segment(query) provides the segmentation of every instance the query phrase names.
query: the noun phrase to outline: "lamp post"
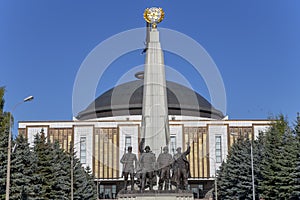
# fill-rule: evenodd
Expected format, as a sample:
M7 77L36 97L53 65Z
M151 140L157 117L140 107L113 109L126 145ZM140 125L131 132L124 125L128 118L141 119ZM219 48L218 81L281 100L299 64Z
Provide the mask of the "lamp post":
M205 156L208 158L213 160L214 161L215 175L214 179L215 193L215 199L217 200L218 199L217 186L217 175L216 177L217 173L216 162L215 158L209 156Z
M12 114L19 105L25 102L27 102L32 100L35 98L32 96L28 96L20 102L15 105L9 114L9 129L8 144L7 161L7 168L6 185L6 194L5 199L8 200L9 200L10 190L10 178L11 160L11 142L12 132L11 128L12 126L12 122L11 117L12 119Z
M253 158L253 148L252 139L251 139L250 143L250 147L251 163L251 170L252 186L252 192L253 198L251 199L255 200L255 188L254 177L254 173ZM238 133L229 133L233 136L239 136Z

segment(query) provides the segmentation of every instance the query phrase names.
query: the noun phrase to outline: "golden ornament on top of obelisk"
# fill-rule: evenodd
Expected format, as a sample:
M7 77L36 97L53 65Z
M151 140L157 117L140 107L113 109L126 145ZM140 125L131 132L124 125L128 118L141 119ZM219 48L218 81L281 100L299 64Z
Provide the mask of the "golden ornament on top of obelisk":
M158 23L160 23L164 18L164 12L162 8L152 7L150 8L145 9L144 15L144 19L149 23L152 24L152 28L156 28Z

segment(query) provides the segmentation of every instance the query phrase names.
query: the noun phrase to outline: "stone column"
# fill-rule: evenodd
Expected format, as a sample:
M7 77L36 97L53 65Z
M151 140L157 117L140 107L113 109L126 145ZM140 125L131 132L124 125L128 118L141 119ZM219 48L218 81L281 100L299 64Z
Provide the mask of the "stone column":
M143 101L142 124L142 137L145 138L145 146L149 145L151 149L157 156L161 152L161 148L167 145L169 141L169 132L168 113L167 96L166 85L165 70L163 52L160 45L159 36L159 31L155 28L151 28L148 33L149 34L146 55L144 74L144 86Z

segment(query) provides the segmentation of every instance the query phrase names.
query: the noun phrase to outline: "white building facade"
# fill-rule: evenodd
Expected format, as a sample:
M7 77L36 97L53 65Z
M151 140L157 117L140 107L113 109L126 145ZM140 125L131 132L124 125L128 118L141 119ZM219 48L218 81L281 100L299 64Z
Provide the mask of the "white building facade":
M133 152L139 155L138 151L141 132L141 116L133 115L124 116L110 117L98 119L66 121L25 121L19 122L19 133L26 136L31 146L33 146L34 136L43 130L49 142L59 141L61 147L68 151L73 143L76 154L83 166L90 166L99 185L100 198L108 197L113 198L122 187L122 166L119 161L129 145L133 147ZM189 183L196 196L200 197L204 195L212 186L216 170L226 158L229 149L240 134L251 139L257 137L260 131L265 131L270 125L270 120L233 120L223 119L219 120L197 117L172 115L169 116L170 132L170 138L169 149L171 154L175 153L176 147L182 147L183 151L187 148L187 143L191 144L191 152L189 156L191 177Z
M146 145L151 145L157 157L164 144L168 143L170 153L174 155L177 147L182 147L183 152L190 145L192 150L188 156L190 164L190 173L189 184L196 197L201 197L212 188L216 170L226 158L229 148L239 136L251 139L256 138L260 131L265 131L270 125L270 120L229 120L220 111L216 109L204 98L199 94L191 89L177 83L165 80L165 72L163 52L160 46L159 34L156 28L152 27L153 30L147 32L148 36L146 52L145 71L144 76L140 71L136 77L140 80L134 80L117 86L105 92L97 98L86 109L81 112L71 121L25 121L19 122L19 133L26 136L31 146L33 145L34 136L43 130L49 142L58 141L61 147L67 151L72 147L84 167L90 166L92 170L98 185L99 198L115 198L118 191L123 187L122 180L122 166L119 162L127 146L132 146L133 152L139 156L139 146L141 139L145 137ZM159 130L162 126L165 130Z

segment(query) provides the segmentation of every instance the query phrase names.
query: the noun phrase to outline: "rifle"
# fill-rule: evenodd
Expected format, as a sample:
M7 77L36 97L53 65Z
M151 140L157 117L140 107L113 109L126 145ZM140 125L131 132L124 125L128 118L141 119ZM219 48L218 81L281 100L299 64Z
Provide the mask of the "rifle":
M141 140L139 144L139 150L141 154L145 151L144 150L145 138L141 138Z

